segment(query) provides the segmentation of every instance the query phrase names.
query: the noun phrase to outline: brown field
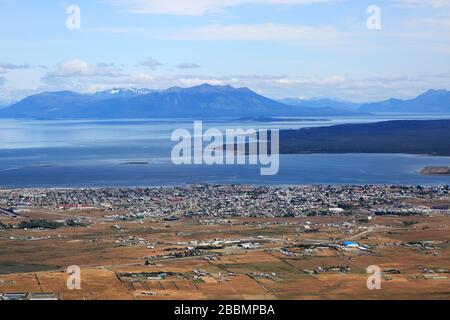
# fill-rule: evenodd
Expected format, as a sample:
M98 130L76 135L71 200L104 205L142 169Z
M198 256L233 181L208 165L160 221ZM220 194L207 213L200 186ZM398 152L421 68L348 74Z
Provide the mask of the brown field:
M358 224L349 229L328 225L355 220L351 217L274 218L235 219L232 225L201 225L197 219L183 219L173 222L152 219L143 221L109 222L104 219L102 212L93 211L78 213L36 211L27 213L23 218L41 218L59 220L74 214L92 219L90 227L69 227L53 230L0 230L0 293L23 292L58 293L61 299L87 299L139 300L152 299L450 299L450 216L378 217L370 223ZM260 242L260 247L247 249L232 245L221 248L204 249L198 256L176 257L160 257L173 252L182 252L190 240L211 241L215 239L234 240L240 238L245 242ZM366 283L368 276L365 269L371 265L377 265L383 270L397 269L399 273L382 275L382 290L368 290ZM340 243L345 240L351 240L367 246L370 251L321 247L308 251L296 245ZM66 267L76 265L81 267L81 290L69 290L66 285L67 278ZM122 244L116 240L132 237L156 244L153 250L144 244ZM309 273L305 271L338 266L349 266L348 273L333 269L327 272ZM306 233L298 230L307 221L317 225L318 233ZM391 245L434 240L430 247ZM287 256L279 250L287 246L299 256ZM167 273L161 279L149 277L148 274ZM404 222L415 222L411 226ZM425 269L434 270L427 273Z

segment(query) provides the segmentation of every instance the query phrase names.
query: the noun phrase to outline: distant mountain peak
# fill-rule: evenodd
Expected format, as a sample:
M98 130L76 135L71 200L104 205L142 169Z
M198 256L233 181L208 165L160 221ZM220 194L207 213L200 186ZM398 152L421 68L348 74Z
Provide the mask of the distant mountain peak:
M390 113L435 113L450 114L450 91L431 89L412 99L407 100L395 99L391 99L384 101L364 104L361 108L361 110L369 112Z
M250 92L254 93L255 92L247 88L236 88L232 86L228 85L214 85L207 83L185 88L186 87L172 87L161 92L166 93L222 93L241 92L245 91L246 92Z
M214 88L218 87L218 86L207 83L205 83L195 86L191 87L191 89L209 88Z
M216 91L233 90L237 90L237 89L229 85L214 85L207 83L203 83L203 84L192 87L186 89L193 91L199 90L202 91Z
M448 91L444 89L431 89L427 91L419 96L441 96L450 95L450 91Z
M143 88L139 88L130 87L126 88L115 88L108 90L97 92L96 91L95 95L144 95L149 94L155 92L155 90Z

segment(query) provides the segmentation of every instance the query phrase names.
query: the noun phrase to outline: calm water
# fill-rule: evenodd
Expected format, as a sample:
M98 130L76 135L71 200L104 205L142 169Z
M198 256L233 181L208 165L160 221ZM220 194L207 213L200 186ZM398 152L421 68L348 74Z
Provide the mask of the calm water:
M422 167L432 165L450 165L450 158L406 155L361 155L357 154L339 155L291 155L281 156L279 174L275 176L260 176L258 166L174 166L170 160L170 152L174 144L170 140L170 135L175 128L192 128L192 121L182 120L80 121L30 121L0 120L0 187L71 187L94 186L139 186L176 185L188 183L238 183L261 184L450 184L450 177L422 177L417 173ZM391 116L366 118L362 117L308 120L309 121L286 121L263 123L221 121L204 123L205 128L212 127L223 129L228 128L295 128L330 125L345 123L365 123L393 119ZM145 161L149 164L123 164L131 161ZM419 119L433 119L429 116L415 116Z

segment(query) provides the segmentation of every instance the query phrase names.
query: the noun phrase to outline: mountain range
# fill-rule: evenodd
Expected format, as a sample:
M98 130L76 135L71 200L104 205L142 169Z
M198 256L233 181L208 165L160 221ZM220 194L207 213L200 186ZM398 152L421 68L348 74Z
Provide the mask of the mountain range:
M383 113L450 113L450 91L442 90L430 90L413 99L406 100L392 99L376 103L369 103L361 105L359 111Z
M320 108L316 109L287 105L262 96L247 88L234 88L230 86L215 86L207 84L187 88L175 87L160 91L145 89L114 89L93 94L81 94L69 91L55 92L47 92L30 96L0 111L0 117L19 118L42 118L47 119L90 118L101 119L108 118L126 118L185 117L192 118L242 117L325 116L348 115L355 113L344 110L335 110L331 108Z
M296 106L302 106L312 108L331 108L341 110L366 112L367 113L437 113L450 114L450 91L442 90L430 90L415 98L406 100L396 99L384 100L386 101L359 104L350 102L330 99L311 99L307 100L303 99L289 98L278 100L285 104Z
M30 96L5 108L0 109L1 118L65 119L107 119L154 118L236 118L267 117L294 117L367 115L371 113L391 112L422 113L450 113L450 92L443 90L431 90L414 99L408 100L391 99L383 102L362 104L326 99L314 99L310 100L294 99L287 99L276 101L263 96L247 88L236 88L229 86L215 86L206 84L188 88L173 87L166 90L137 89L133 88L120 88L89 94L82 94L70 91L46 92Z

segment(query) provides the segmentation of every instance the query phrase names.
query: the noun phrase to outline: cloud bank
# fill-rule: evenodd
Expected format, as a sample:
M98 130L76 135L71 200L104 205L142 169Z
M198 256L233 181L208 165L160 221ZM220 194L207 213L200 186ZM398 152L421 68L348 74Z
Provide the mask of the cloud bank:
M228 7L232 7L242 5L265 5L269 4L276 5L301 5L317 3L331 2L333 0L169 0L171 1L163 0L107 0L107 2L113 5L121 7L131 13L148 14L188 15L195 16L203 15L207 13L218 12Z

